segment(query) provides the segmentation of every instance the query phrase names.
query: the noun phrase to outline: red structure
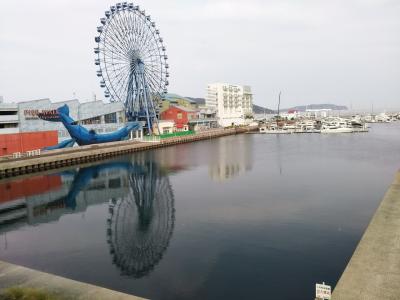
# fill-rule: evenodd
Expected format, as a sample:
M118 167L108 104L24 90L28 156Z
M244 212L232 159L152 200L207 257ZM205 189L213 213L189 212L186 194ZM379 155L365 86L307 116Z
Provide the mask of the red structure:
M25 152L27 151L41 149L48 146L55 146L58 142L58 135L57 131L42 131L38 132L27 132L12 134L0 134L0 156L7 155L17 152Z
M170 106L168 109L163 112L162 112L160 116L161 120L171 120L175 122L176 128L180 129L184 128L185 125L188 125L189 121L193 119L197 119L197 112L188 108L180 106Z
M31 178L24 179L19 181L14 181L10 182L0 183L0 205L10 201L29 196L41 194L48 191L60 188L62 186L61 175L55 175L53 176L39 176Z

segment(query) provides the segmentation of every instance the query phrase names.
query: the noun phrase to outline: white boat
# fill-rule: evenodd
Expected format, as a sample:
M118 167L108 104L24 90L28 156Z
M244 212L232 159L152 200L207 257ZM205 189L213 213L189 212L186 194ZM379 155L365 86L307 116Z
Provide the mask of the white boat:
M348 127L333 127L323 126L320 131L320 133L352 133L353 131L353 129Z
M342 118L336 117L334 118L328 118L322 121L321 133L351 133L353 132L353 128L351 127L351 123L349 124L348 120Z
M289 130L278 129L271 127L273 128L268 128L265 126L261 126L259 129L259 133L268 134L290 134L294 132L295 131Z

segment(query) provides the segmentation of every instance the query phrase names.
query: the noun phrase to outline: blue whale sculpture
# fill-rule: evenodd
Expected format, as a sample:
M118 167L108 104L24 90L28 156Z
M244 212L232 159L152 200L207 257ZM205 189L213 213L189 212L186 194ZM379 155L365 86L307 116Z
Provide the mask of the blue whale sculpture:
M69 116L69 106L65 104L56 110L57 114L55 115L51 115L39 114L39 117L45 120L56 122L62 122L65 127L71 136L72 140L75 140L78 145L86 145L104 143L117 141L121 141L127 139L131 131L135 131L143 129L141 123L137 122L128 122L125 126L118 130L110 133L102 134L98 134L93 130L89 130L79 124Z

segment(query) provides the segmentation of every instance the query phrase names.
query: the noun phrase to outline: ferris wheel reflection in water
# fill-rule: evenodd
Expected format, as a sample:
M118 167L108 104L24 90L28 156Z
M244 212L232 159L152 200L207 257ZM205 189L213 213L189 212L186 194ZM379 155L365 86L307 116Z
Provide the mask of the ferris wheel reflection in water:
M159 263L168 247L173 231L175 218L174 198L171 186L167 177L163 175L161 170L156 163L150 161L142 165L143 172L130 173L128 176L129 186L129 192L125 197L117 199L111 199L109 205L109 217L107 221L108 226L107 231L107 239L113 259L113 263L121 270L122 274L138 278L147 275Z
M102 176L118 172L123 182L125 192L117 198L111 198L109 201L107 223L107 241L114 264L120 269L122 274L138 278L149 274L160 261L168 247L173 232L175 219L174 194L165 169L161 169L159 165L150 158L145 155L135 157L134 161L119 161L81 168L76 172L68 193L63 199L66 207L74 210L80 192L90 188L93 180Z

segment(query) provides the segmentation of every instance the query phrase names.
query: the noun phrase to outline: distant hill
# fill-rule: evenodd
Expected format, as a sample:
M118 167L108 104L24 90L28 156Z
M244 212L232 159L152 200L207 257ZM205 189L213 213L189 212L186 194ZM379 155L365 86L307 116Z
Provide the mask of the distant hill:
M270 114L274 113L274 111L270 109L266 108L263 107L255 104L253 104L253 113L256 114Z
M347 110L349 109L345 106L336 105L332 104L312 104L308 105L296 106L291 108L281 109L281 111L295 110L300 111L306 111L306 109L323 109L342 110Z
M257 105L253 104L253 112L256 114L265 114L263 113L270 114L274 112L274 111L270 109L262 107L262 106ZM186 97L184 97L196 102L198 106L199 105L205 105L205 100L206 99L202 98Z

